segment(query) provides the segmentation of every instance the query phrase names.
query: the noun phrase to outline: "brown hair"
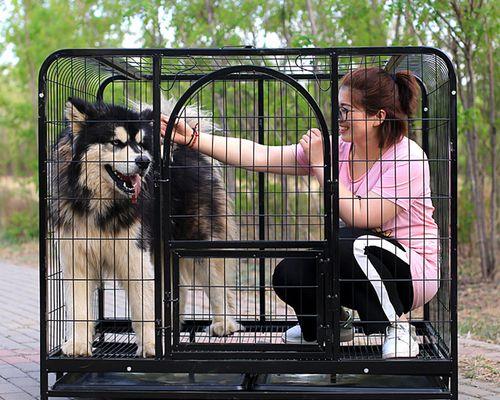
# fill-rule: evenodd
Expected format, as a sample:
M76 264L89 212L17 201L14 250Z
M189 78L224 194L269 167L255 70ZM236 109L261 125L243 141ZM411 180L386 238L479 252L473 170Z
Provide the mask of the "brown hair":
M367 114L374 115L383 110L387 113L380 130L380 147L385 148L398 142L403 136L408 134L408 120L416 111L419 87L415 77L408 71L399 71L394 74L390 74L386 70L377 67L359 68L346 74L340 82L340 87L345 87L350 90L354 104L362 107Z

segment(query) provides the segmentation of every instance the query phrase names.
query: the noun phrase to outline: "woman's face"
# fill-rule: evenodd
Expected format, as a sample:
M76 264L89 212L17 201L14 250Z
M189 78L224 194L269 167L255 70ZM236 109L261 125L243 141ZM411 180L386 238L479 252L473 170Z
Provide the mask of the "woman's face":
M351 96L351 92L347 87L343 86L340 90L338 95L339 109L339 133L344 141L362 144L371 139L373 135L376 135L377 133L370 120L371 119L364 110L353 104L353 100Z

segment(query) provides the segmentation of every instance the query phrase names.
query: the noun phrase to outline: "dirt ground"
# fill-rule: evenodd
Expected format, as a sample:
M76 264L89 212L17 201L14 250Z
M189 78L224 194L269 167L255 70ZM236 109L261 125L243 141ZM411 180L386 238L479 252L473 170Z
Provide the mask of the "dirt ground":
M0 260L8 261L13 264L18 265L30 266L38 269L39 261L39 249L38 242L26 242L28 243L16 244L10 244L0 243Z

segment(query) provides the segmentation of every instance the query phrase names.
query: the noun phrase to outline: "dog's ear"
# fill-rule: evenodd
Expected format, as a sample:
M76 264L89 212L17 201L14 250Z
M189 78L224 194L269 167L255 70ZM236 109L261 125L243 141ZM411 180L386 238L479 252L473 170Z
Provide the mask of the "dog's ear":
M77 98L69 98L65 106L65 116L66 120L72 123L72 128L74 135L80 131L80 125L84 122L89 118L89 114L92 107L89 103L81 99Z

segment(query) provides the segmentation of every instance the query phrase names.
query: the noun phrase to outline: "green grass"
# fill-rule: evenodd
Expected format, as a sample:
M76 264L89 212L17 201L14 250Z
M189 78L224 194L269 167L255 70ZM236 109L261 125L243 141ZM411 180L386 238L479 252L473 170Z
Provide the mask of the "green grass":
M471 336L478 340L481 340L496 344L500 343L500 326L498 318L494 319L489 318L486 316L481 314L480 310L477 310L477 314L473 316L459 316L458 328L460 336Z

